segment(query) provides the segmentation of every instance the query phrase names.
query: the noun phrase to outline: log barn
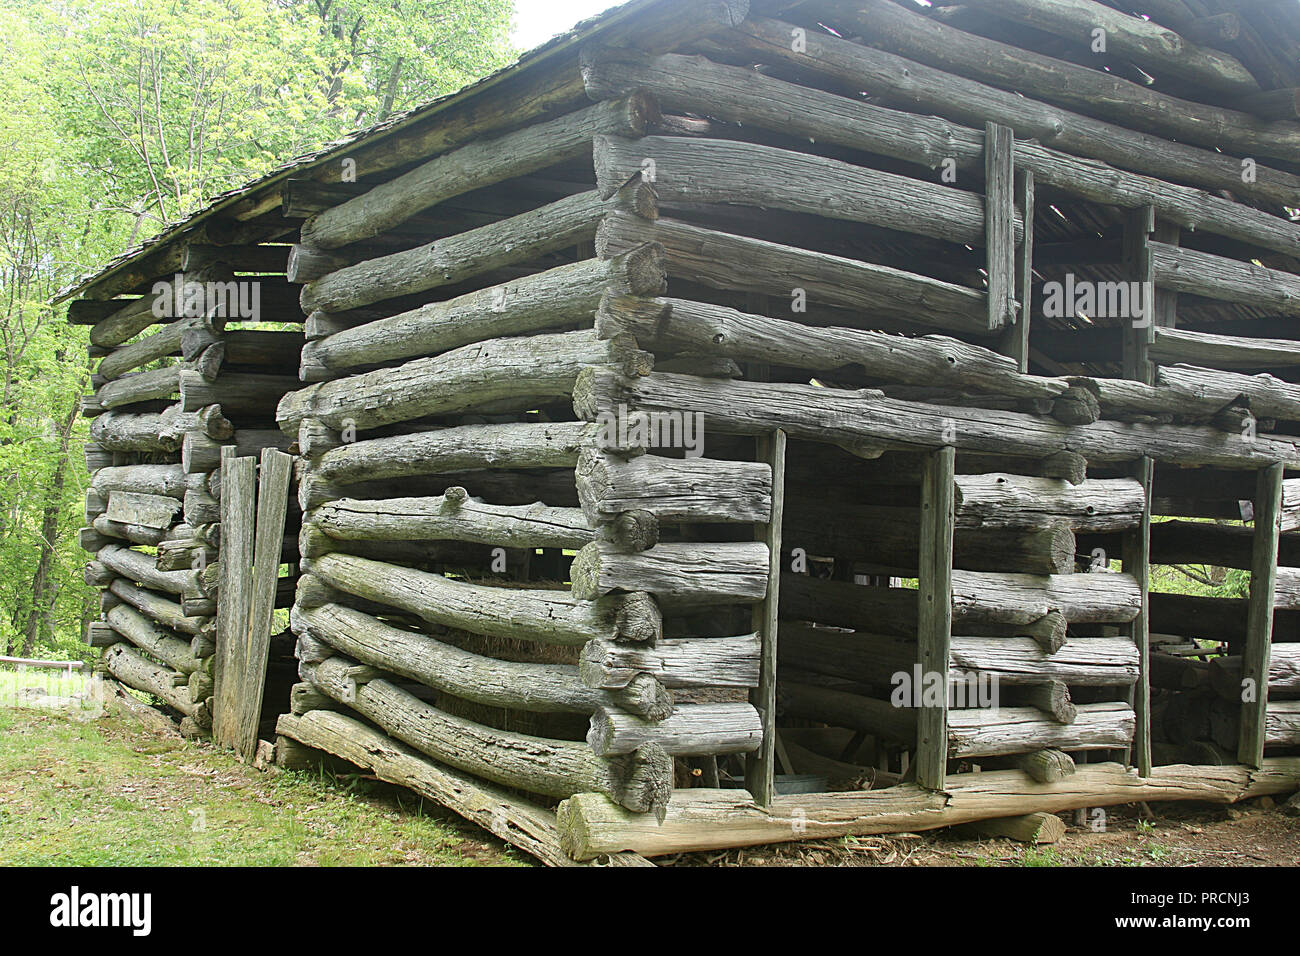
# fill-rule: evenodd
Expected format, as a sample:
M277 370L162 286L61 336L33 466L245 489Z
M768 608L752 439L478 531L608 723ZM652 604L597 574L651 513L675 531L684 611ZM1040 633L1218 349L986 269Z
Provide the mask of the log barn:
M94 384L85 543L105 613L89 632L113 678L155 696L194 732L291 766L320 750L434 799L547 862L633 865L680 852L994 821L1037 827L1042 815L1160 799L1232 802L1300 787L1300 3L1233 0L633 0L530 52L511 68L237 189L63 294L101 359ZM212 305L159 318L157 299L229 284L260 289L260 315ZM1203 569L1201 594L1169 584L1186 567Z

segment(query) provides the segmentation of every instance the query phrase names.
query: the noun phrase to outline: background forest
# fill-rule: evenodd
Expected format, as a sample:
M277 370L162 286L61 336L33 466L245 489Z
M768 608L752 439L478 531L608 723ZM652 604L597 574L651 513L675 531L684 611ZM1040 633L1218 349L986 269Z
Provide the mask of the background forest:
M79 415L80 396L87 391L86 328L70 326L48 300L60 287L202 206L213 196L306 151L454 89L513 60L508 40L513 0L0 0L0 217L0 655L81 658L83 625L98 612L96 596L81 580L86 557L77 544L88 477L82 462L87 423Z

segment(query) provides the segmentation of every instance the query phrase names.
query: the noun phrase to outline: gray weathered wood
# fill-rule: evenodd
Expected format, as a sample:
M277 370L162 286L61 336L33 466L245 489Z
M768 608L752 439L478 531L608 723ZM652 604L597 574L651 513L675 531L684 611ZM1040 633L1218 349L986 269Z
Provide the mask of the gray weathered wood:
M1270 653L1273 634L1273 614L1274 594L1277 578L1277 555L1281 524L1282 487L1285 467L1280 463L1259 471L1255 503L1255 535L1252 558L1250 594L1248 605L1245 646L1242 658L1242 700L1240 708L1240 730L1237 742L1237 759L1248 766L1261 768L1266 735L1265 714L1268 708L1268 682Z
M648 744L657 744L672 756L741 753L751 752L758 747L763 731L759 714L750 703L718 703L714 704L684 704L676 707L673 714L662 721L652 722L612 708L601 708L593 715L586 743L600 756L629 754Z
M300 302L304 311L341 311L368 305L379 301L465 281L490 270L517 263L591 239L607 207L594 191L577 194L523 214L476 229L440 239L425 245L346 267L303 286Z
M616 705L650 719L660 719L673 711L671 698L648 667L615 687L596 689L580 679L578 667L570 664L520 663L504 661L466 651L425 634L395 628L357 610L333 603L294 612L294 625L298 633L309 633L346 655L365 663L423 683L437 690L486 705L531 712L593 713L599 706Z
M580 601L563 591L502 588L464 583L433 574L348 555L330 553L313 562L312 573L322 581L345 592L412 613L429 622L481 634L551 644L580 646L591 640L624 635L624 639L646 641L662 633L662 622L654 602L635 595L613 597L601 602Z
M412 216L444 200L515 177L529 175L551 165L582 156L594 136L605 133L618 133L635 137L644 134L647 121L656 111L644 97L633 97L627 100L602 103L541 123L535 123L497 137L474 142L430 160L412 170L376 186L361 195L310 218L301 229L304 244L326 249L342 246L379 235Z
M468 345L437 356L413 360L398 368L367 373L344 379L316 384L284 397L276 416L281 429L295 435L302 419L315 418L338 430L348 427L363 430L418 417L462 411L505 399L531 408L528 402L571 395L578 372L587 365L621 361L648 370L651 357L637 351L629 337L607 341L598 340L592 330L495 339Z
M590 448L582 451L575 471L579 500L591 521L609 520L623 512L639 509L653 513L662 521L767 522L771 511L772 469L767 463L729 461L702 457L678 459L655 455L641 455L628 460Z
M1144 454L1189 465L1214 465L1232 468L1255 468L1277 460L1300 464L1300 444L1290 438L1234 435L1209 427L1117 423L1102 421L1086 426L1072 426L1022 413L937 406L886 398L870 390L850 391L795 384L729 381L663 373L627 378L608 368L590 368L581 373L575 387L575 408L589 419L600 409L626 404L632 410L705 414L706 428L727 432L754 434L780 427L797 439L912 449L939 447L946 432L954 431L958 450L1042 459L1063 451L1080 453L1091 461L1122 461Z
M497 506L469 497L465 489L456 487L439 497L368 500L342 499L324 504L309 516L311 523L332 537L342 540L457 540L514 548L580 548L595 539L595 533L580 509L549 507L541 503L524 506Z
M234 447L229 447L222 453L222 498L220 508L222 528L222 559L220 563L220 599L217 603L217 659L214 672L213 739L219 745L243 753L241 715L245 706L242 696L248 690L245 680L248 659L249 619L253 598L254 544L256 528L256 458L236 458Z
M896 309L899 319L923 313L928 326L974 334L988 334L984 292L887 267L767 241L717 231L671 219L645 220L627 212L615 211L605 217L596 236L597 252L603 257L614 257L646 243L657 242L664 245L668 275L722 289L742 289L789 298L792 287L804 288L810 299L834 305L860 308L865 300L878 309Z
M649 245L612 260L587 260L549 270L371 322L306 343L302 349L300 377L309 382L335 377L350 367L440 353L486 339L589 322L603 294L609 290L636 295L662 294L665 284L661 251Z
M1140 168L1166 178L1182 167L1167 160L1172 144L1154 137L1140 139L1141 151L1108 135L1074 134L1058 110L1049 110L1015 95L935 71L894 56L808 31L808 55L788 53L791 27L754 18L746 25L762 53L786 56L801 68L831 69L853 89L893 95L904 103L920 101L930 115L919 115L805 87L751 70L714 63L702 57L648 54L608 48L587 53L583 75L591 95L605 98L640 88L656 95L663 108L714 116L784 134L797 135L936 168L949 157L965 170L983 169L983 123L991 118L1017 130L1017 165L1032 171L1037 183L1094 201L1128 208L1152 204L1160 216L1187 228L1202 229L1292 254L1300 248L1300 226L1201 190L1075 157L1031 139L1076 150L1124 167ZM1220 188L1240 188L1240 164L1196 150ZM1278 174L1268 191L1274 203L1290 202L1300 185L1291 174ZM976 130L938 118L959 115Z
M581 792L603 792L634 811L643 812L662 807L667 802L671 785L671 761L658 746L641 747L621 760L602 760L586 744L540 738L496 730L438 710L383 678L358 684L349 674L346 659L336 657L306 668L308 679L329 696L346 704L399 740L440 761L498 783L547 796L563 796Z
M701 543L697 542L665 543L635 554L624 554L609 542L597 541L583 547L575 558L570 570L573 594L577 599L590 601L613 591L654 593L660 601L681 605L724 603L748 603L761 600L767 591L768 548L761 542Z

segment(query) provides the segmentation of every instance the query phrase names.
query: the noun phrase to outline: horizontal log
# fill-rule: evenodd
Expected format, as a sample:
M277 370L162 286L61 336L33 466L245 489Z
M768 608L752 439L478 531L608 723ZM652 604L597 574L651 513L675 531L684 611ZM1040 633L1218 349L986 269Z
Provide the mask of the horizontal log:
M97 388L96 396L104 410L156 400L170 400L179 394L179 377L182 371L192 371L199 376L193 364L182 362L140 372L129 373Z
M173 669L185 675L193 674L199 668L199 662L191 652L190 640L178 637L176 633L149 618L133 607L121 604L109 610L105 619L111 627L134 645Z
M771 509L771 468L766 464L694 457L678 459L655 455L641 455L628 460L593 449L583 450L576 468L577 491L583 509L591 521L607 521L626 511L645 510L665 522L681 521L767 523Z
M177 296L176 277L171 274L179 265L178 261L156 275L166 275L165 279L155 282L150 293L126 302L118 310L96 322L90 332L90 341L95 346L110 348L120 345L155 323L166 320L154 308L169 300L185 302L188 290L182 287L181 296ZM204 267L179 277L183 285L193 289L197 283L226 282L234 278L229 269L222 266ZM175 252L178 256L183 250L176 246Z
M294 376L248 373L224 373L213 381L208 381L196 372L181 371L178 384L183 412L199 412L207 406L219 405L226 416L246 416L267 419L273 417L276 406L283 396L300 388L302 383Z
M381 780L407 788L446 807L552 866L574 865L559 848L553 812L525 801L497 786L429 760L426 756L349 716L314 708L310 713L281 715L276 723L278 733L307 746L330 753L373 772ZM622 859L642 860L635 855L624 854Z
M431 623L491 636L573 646L601 638L648 641L662 633L662 619L655 603L644 596L626 595L595 602L580 601L563 591L512 589L462 583L433 574L343 554L328 554L313 562L312 574L338 590L409 612Z
M111 593L140 612L148 618L173 631L195 636L214 633L210 617L184 615L179 603L152 591L137 586L122 578L117 578L109 586Z
M485 467L496 469L538 468L573 468L577 463L580 448L590 443L591 426L579 422L456 426L439 430L371 439L347 444L327 450L313 463L312 472L321 479L339 483L461 471Z
M601 756L633 753L645 745L657 745L673 756L749 753L757 749L762 739L763 726L757 710L748 703L679 704L672 715L659 722L651 722L611 708L602 708L593 715L587 741L594 753Z
M956 476L955 497L956 527L961 528L1032 528L1062 521L1078 532L1122 530L1136 525L1143 511L1145 496L1141 484L1131 479L1091 479L1075 485L1059 480L1001 473Z
M1268 690L1270 694L1278 692L1287 693L1300 691L1300 644L1279 643L1271 646L1270 651L1268 677ZM1241 680L1241 657L1235 655L1210 658L1207 670L1209 683L1220 696L1231 700L1240 701L1244 690Z
M344 484L321 479L309 472L302 476L299 485L299 503L306 510L311 510L328 501L346 497L377 498L396 497L416 491L429 494L444 493L449 487L462 486L475 495L504 504L528 504L540 498L555 506L577 506L578 500L571 473L556 469L521 469L496 471L484 469L362 481L356 480Z
M1181 363L1227 369L1293 366L1300 365L1300 344L1293 340L1250 338L1177 329L1158 328L1149 352L1153 361L1175 364Z
M1259 90L1259 83L1241 62L1225 52L1208 47L1202 47L1156 22L1131 15L1093 0L966 0L969 6L1042 30L1071 41L1091 37L1097 29L1104 30L1108 52L1136 64L1152 75L1172 78L1227 94L1247 95Z
M594 136L605 133L643 136L647 122L656 112L652 104L642 96L626 100L597 104L542 123L535 123L491 139L474 142L423 163L411 171L375 186L361 195L310 218L301 229L304 244L325 249L335 248L379 235L421 211L447 199L512 178L531 174L560 162L582 156Z
M1058 651L1048 654L1031 638L954 636L950 652L950 682L963 682L966 671L996 677L999 685L1020 687L1056 681L1081 686L1110 686L1134 684L1138 678L1138 655L1136 645L1129 638L1080 638L1066 641ZM911 679L918 659L914 639L900 639L863 632L847 632L782 620L779 653L781 662L796 669L889 687Z
M1132 576L1112 573L1070 574L1043 576L962 571L953 571L953 616L955 632L984 633L984 628L1009 636L1027 636L1017 632L1056 611L1069 623L1125 623L1137 616L1142 596ZM782 578L781 613L785 617L872 632L913 636L916 624L916 591L911 589L871 587L786 573Z
M611 542L597 541L583 547L575 558L570 570L574 598L590 601L614 591L652 593L661 601L678 605L744 603L761 600L767 594L768 550L762 542L702 543L698 542L664 543L635 554L623 554Z
M1300 780L1300 758L1267 758L1261 771L1239 766L1159 766L1145 778L1115 762L1079 766L1076 773L1050 783L1037 783L1019 769L950 775L942 793L907 784L879 790L776 797L771 806L759 808L746 791L698 789L674 792L664 821L625 812L604 798L584 794L564 801L557 812L563 846L574 859L589 859L608 852L633 851L651 856L820 838L927 830L1018 813L1041 812L1055 813L1079 808L1187 799L1226 805L1264 795L1290 792Z
M1061 452L1076 452L1091 461L1122 461L1145 455L1182 464L1256 469L1277 460L1300 465L1300 445L1290 438L1234 435L1208 427L1097 422L1084 426L1071 426L1040 417L1013 412L970 409L888 399L870 390L850 391L795 384L729 381L663 373L628 378L609 368L586 369L576 381L574 405L583 418L593 419L599 410L626 405L630 410L704 414L706 429L751 435L782 428L794 439L908 449L935 448L949 442L966 451L1042 459Z
M162 358L182 354L183 339L188 335L189 347L184 349L185 358L194 358L207 346L220 340L226 319L216 316L199 316L183 318L164 326L157 332L114 350L101 361L96 369L96 375L105 380L113 380L132 370Z
M605 217L596 236L597 254L608 259L650 242L664 246L668 276L723 289L743 289L788 298L793 288L802 288L813 302L856 308L869 301L876 309L896 311L899 317L924 314L924 325L975 335L989 335L983 292L888 267L744 236L730 234L671 219L647 220L616 210Z
M666 688L713 687L754 687L758 685L760 645L757 633L735 637L665 640L649 648L606 640L593 641L584 646L579 666L580 677L590 688L621 689L642 675L649 675Z
M99 562L119 576L153 590L181 595L196 578L193 571L158 571L155 566L153 556L114 545L102 549L97 556Z
M807 33L808 54L789 52L791 26L750 18L757 50L797 62L797 69L830 69L852 89L923 104L926 115L889 108L780 80L751 69L722 65L698 56L652 55L632 50L607 48L584 51L583 77L590 95L605 98L640 89L653 94L665 109L711 116L785 135L795 135L935 168L951 158L963 169L982 172L984 165L984 124L989 118L1017 130L1016 164L1033 172L1037 183L1095 202L1131 209L1153 204L1159 216L1184 227L1212 232L1294 255L1300 248L1300 225L1196 188L1170 183L1171 171L1187 166L1180 155L1171 162L1171 144L1156 137L1140 137L1141 150L1132 149L1131 136L1075 134L1058 110L1047 110L1014 94L934 71L913 62L813 32ZM1208 169L1215 188L1253 188L1240 182L1240 163L1196 150L1199 171ZM1262 170L1268 195L1275 204L1291 201L1300 185L1296 177ZM1094 158L1084 160L1050 146L1056 143ZM1111 166L1105 162L1154 173L1154 178ZM957 115L975 129L948 122Z
M229 439L214 440L198 432L187 433L182 444L182 468L188 474L213 472L220 466L222 447L233 446L237 457L257 457L266 448L288 451L293 439L276 429L237 429Z
M302 348L300 378L309 382L335 377L340 371L357 366L437 354L487 339L589 322L603 294L610 289L633 295L661 295L666 283L660 250L648 245L611 260L589 260L559 267L443 301L425 304L413 310L368 323L309 342Z
M179 465L175 464L160 465L133 465L102 468L93 476L91 488L102 496L115 492L122 492L180 498L186 489L185 476Z
M640 175L646 161L654 162L653 185L659 201L739 204L869 224L947 241L982 246L985 240L984 203L979 195L929 182L822 157L735 140L654 136L632 139L598 135L593 144L598 187L603 197L611 197L627 182ZM1023 220L1014 222L1018 242L1023 237Z
M1124 748L1132 743L1136 721L1133 710L1126 702L1078 705L1075 722L1063 725L1034 707L974 708L948 711L949 754L950 758L991 756L1036 751L1043 749L1086 750Z
M169 535L170 529L152 527L141 524L113 521L104 514L100 514L92 521L95 531L106 537L155 547Z
M830 505L802 499L786 502L783 538L786 545L800 547L810 554L823 555L910 572L919 567L919 508ZM972 528L958 527L954 533L952 567L983 572L1012 570L1035 574L1064 574L1074 570L1076 551L1075 536L1066 522L1056 522L1033 528L978 527Z
M528 261L538 256L590 240L607 208L594 191L571 196L518 216L406 250L344 268L304 286L299 300L304 313L320 311L337 312L464 281L491 270Z
M1288 159L1300 145L1300 128L1292 124L1266 123L1238 111L1183 100L1099 70L1091 69L956 29L902 9L885 0L860 0L841 23L846 29L863 33L868 44L921 60L931 66L1082 111L1133 128L1147 130L1180 142L1195 143L1211 148L1230 142L1236 150Z
M196 706L190 697L188 687L179 673L154 663L127 643L119 643L108 648L104 654L104 664L109 673L120 682L136 689L153 695L184 715L191 716L196 712Z
M1179 364L1163 364L1156 369L1157 389L1169 395L1171 411L1197 406L1200 413L1211 413L1235 403L1243 403L1260 418L1300 421L1300 387L1267 374L1246 375Z
M169 452L175 450L175 445L163 437L162 432L165 426L163 412L135 413L110 411L98 416L92 421L90 431L92 440L105 450L116 452Z
M855 364L875 380L930 386L941 384L977 392L992 392L1017 398L1053 400L1069 389L1067 381L1020 374L1014 362L990 349L941 335L906 336L848 328L811 326L785 319L749 314L724 306L671 298L652 301L607 295L596 316L596 330L604 338L623 332L633 333L640 346L656 353L682 351L819 371L830 371Z
M626 338L602 342L591 330L489 340L468 345L434 357L416 359L401 366L313 385L285 397L277 410L277 420L282 430L295 435L302 419L315 418L336 429L350 427L363 430L423 416L463 411L506 400L527 408L536 400L569 396L580 369L592 364L619 362L648 370L651 360L647 353L636 352L635 343Z
M326 503L308 516L312 524L331 537L341 540L457 540L513 548L580 548L595 539L595 533L580 509L549 507L540 503L524 506L497 506L469 497L464 488L451 488L444 496L371 500L342 499Z
M672 712L671 698L653 675L645 674L636 681L602 691L580 681L578 668L570 664L523 663L504 661L466 651L428 635L396 628L364 613L335 603L309 609L294 609L295 632L310 635L358 661L411 679L448 694L485 705L529 712L592 714L599 706L617 705L649 719L662 719Z
M332 658L308 669L308 679L335 700L340 700L397 739L438 760L497 783L548 796L564 796L580 792L600 792L639 812L662 808L671 786L671 761L659 748L649 747L616 762L599 758L584 744L540 738L496 730L441 711L383 678L356 685L348 676L345 658Z

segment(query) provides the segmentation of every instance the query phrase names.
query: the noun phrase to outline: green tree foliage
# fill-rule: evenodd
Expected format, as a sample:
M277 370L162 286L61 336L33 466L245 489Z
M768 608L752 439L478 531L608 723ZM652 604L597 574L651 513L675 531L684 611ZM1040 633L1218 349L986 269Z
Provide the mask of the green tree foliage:
M80 578L86 558L76 542L88 477L82 463L88 424L76 414L81 394L89 390L85 330L69 326L48 301L59 287L206 204L213 197L293 157L453 90L508 63L515 56L506 39L513 7L511 0L63 0L0 0L0 268L0 654L80 657L82 625L98 611L95 596Z

